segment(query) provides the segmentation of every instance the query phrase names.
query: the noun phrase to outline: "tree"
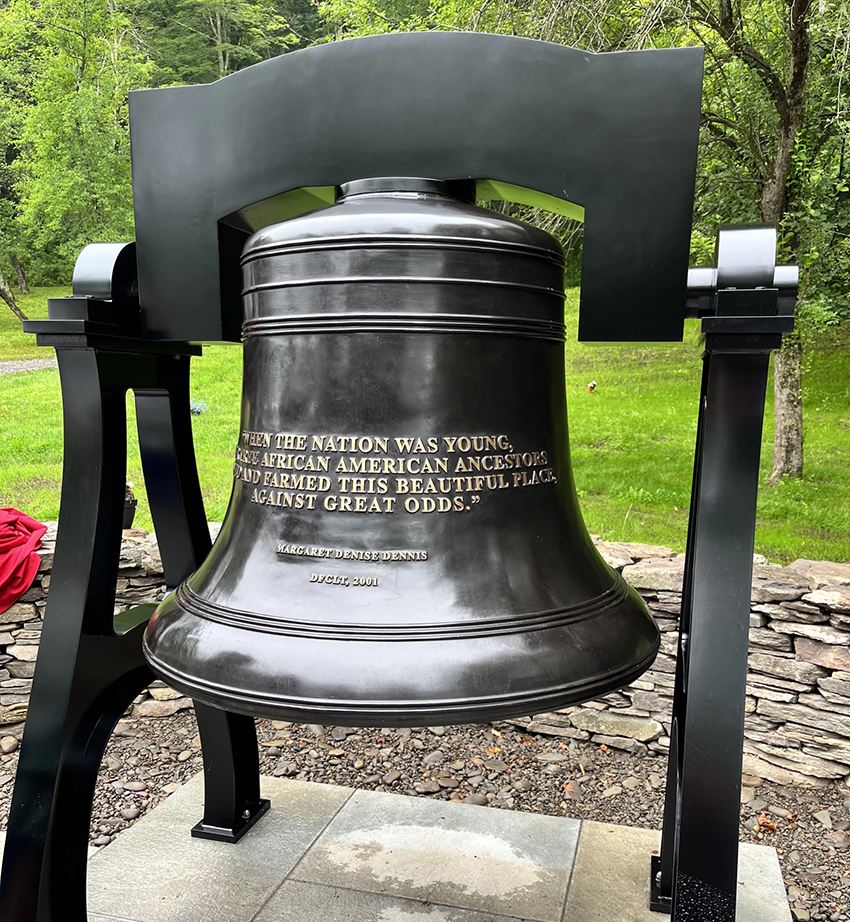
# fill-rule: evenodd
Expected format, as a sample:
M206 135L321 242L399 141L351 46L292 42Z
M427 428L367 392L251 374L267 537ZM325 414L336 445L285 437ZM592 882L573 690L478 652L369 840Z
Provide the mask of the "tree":
M804 342L808 328L837 319L836 307L821 296L829 286L828 273L818 266L818 246L836 234L840 191L846 187L841 156L847 129L839 116L847 95L842 80L845 63L836 53L849 25L844 7L814 6L810 0L752 0L748 2L690 0L687 7L688 27L708 49L703 114L702 187L698 196L697 225L711 214L713 224L725 210L724 219L759 220L779 227L781 258L800 264L802 270L800 307L795 333L783 337L783 346L774 356L774 458L769 483L776 484L782 476L801 477L803 472L802 367ZM842 272L841 265L833 265L833 272Z
M26 281L23 271L17 272L18 261L13 249L19 244L19 229L15 221L19 201L15 187L15 181L12 165L17 154L13 139L19 132L21 124L21 100L16 90L21 77L16 68L9 68L0 49L0 264L8 258L16 272L22 294L27 294ZM8 297L3 298L9 303Z
M2 270L0 270L0 297L8 306L17 317L22 321L27 319L26 315L21 311L14 296L3 275Z
M290 29L281 9L292 6L306 35L313 36L318 14L311 15L310 0L11 0L0 9L0 259L12 266L21 287L26 287L25 262L38 283L67 277L78 252L88 241L132 239L133 223L127 97L129 90L152 85L213 80L302 42Z
M307 47L324 39L327 31L327 25L314 0L277 0L276 5L280 13L288 22L292 32L296 37L296 42L288 47L288 51Z
M24 295L29 294L29 289L25 273L23 268L15 252L10 252L9 259L16 274L19 291Z
M834 321L846 307L850 282L850 208L845 150L848 128L847 60L850 49L850 12L837 0L748 0L407 0L326 0L320 5L338 37L379 32L437 28L466 29L525 35L597 51L703 43L707 51L698 184L692 252L696 259L710 258L719 223L762 221L779 228L780 258L801 265L802 281L796 333L786 336L774 359L775 440L771 484L784 476L801 477L803 465L802 391L803 344L809 329Z
M281 53L299 44L299 38L290 28L286 17L275 0L137 0L132 9L132 15L145 39L149 55L156 64L154 81L157 85L211 82L246 66ZM302 11L302 21L306 26L309 21Z
M81 247L93 241L132 239L133 223L127 112L127 91L147 84L151 66L139 49L139 42L129 20L108 0L13 0L0 15L0 72L13 89L17 103L11 123L13 156L11 166L15 196L13 220L19 236L58 272L67 273Z

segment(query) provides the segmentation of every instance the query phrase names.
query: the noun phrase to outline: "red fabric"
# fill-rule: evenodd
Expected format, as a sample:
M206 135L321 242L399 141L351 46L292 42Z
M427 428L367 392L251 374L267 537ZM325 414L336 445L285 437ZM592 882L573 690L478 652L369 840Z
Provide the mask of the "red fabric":
M40 559L36 551L41 545L41 539L48 527L14 508L0 508L0 612L5 611L21 597L31 585L38 570Z

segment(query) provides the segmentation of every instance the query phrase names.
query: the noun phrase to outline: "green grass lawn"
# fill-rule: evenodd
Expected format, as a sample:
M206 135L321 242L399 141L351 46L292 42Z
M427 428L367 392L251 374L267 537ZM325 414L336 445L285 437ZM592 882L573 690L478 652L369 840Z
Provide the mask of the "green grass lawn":
M683 344L647 347L595 348L573 344L568 346L567 369L571 440L577 487L588 528L608 540L641 541L684 549L691 484L701 365L695 322L689 324ZM756 550L774 561L786 563L799 557L850 562L850 322L817 337L807 357L804 390L805 480L785 481L773 488L764 485L772 467L772 374L769 384L761 463L761 486L757 511ZM592 395L587 393L586 383L593 379L599 385Z
M23 333L20 322L4 302L0 301L0 361L51 357L53 350L36 347L35 337ZM63 296L71 292L64 287L33 289L31 294L24 296L17 295L19 308L30 319L41 319L47 317L47 298Z
M577 305L573 297L568 303L567 380L572 452L577 486L588 529L608 540L642 541L684 549L701 367L695 324L689 324L683 344L628 347L588 347L576 343ZM850 322L818 336L807 356L804 389L806 456L806 479L760 490L755 550L780 563L802 557L850 561ZM58 518L62 447L61 407L57 370L0 376L0 506L16 506L43 520ZM201 480L210 520L223 517L230 493L233 451L238 429L241 380L241 350L236 346L211 346L193 363L192 398L206 403L208 409L193 420ZM52 350L36 348L4 305L0 306L0 360L51 356ZM135 437L132 399L127 401L132 441L127 473L140 500L136 524L151 528ZM762 451L762 482L770 473L772 452L771 389ZM44 316L43 299L66 291L40 289L21 306L32 317ZM590 395L586 384L595 379L597 389Z

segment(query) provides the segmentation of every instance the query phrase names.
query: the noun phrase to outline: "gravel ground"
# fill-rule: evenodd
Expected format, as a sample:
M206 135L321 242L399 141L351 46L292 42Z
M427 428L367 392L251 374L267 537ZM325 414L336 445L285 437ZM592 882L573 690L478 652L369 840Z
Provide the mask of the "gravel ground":
M653 828L661 826L666 759L655 755L637 756L593 744L530 733L509 723L411 730L328 728L258 720L263 773L306 780L541 813ZM766 781L758 786L745 786L741 811L741 841L760 841L777 848L794 916L798 920L850 920L850 789L836 782L823 789L783 787ZM165 718L124 718L110 741L99 778L91 828L91 843L102 847L203 768L197 728L190 710ZM5 824L18 752L0 755L0 814Z
M0 362L0 375L38 370L49 367L57 367L58 364L56 359L34 359L30 360L26 360L6 361Z

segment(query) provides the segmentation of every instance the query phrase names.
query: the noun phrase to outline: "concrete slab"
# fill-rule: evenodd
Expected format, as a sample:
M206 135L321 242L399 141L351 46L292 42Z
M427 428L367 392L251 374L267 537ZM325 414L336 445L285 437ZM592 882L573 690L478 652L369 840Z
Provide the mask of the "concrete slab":
M660 842L656 831L478 807L280 779L263 778L263 794L272 799L273 809L236 845L191 839L189 831L202 814L203 780L200 775L107 846L97 850L89 865L89 922L519 922L665 922L666 917L648 911L649 858ZM743 843L740 855L737 922L791 922L778 859L773 848Z
M649 912L650 855L658 852L660 832L585 821L582 827L564 918L572 922L657 922L667 917Z
M659 853L660 833L656 831L584 821L564 915L567 922L659 922L667 917L649 911L650 855ZM791 918L777 855L773 848L744 843L740 847L738 892L736 922L790 922Z
M739 873L736 918L737 922L762 922L769 919L773 922L791 922L791 912L787 900L782 873L777 854L774 848L753 843L742 843L739 852Z
M581 823L574 820L370 792L357 791L292 873L294 879L527 919L542 922L560 922Z
M352 794L350 788L262 778L263 795L273 800L274 808L235 845L191 838L190 829L202 816L203 778L199 775L92 858L89 865L88 908L93 918L104 917L137 922L245 922L252 920L309 846Z
M429 904L418 901L290 880L281 887L257 917L256 922L518 922L515 918L483 912Z

